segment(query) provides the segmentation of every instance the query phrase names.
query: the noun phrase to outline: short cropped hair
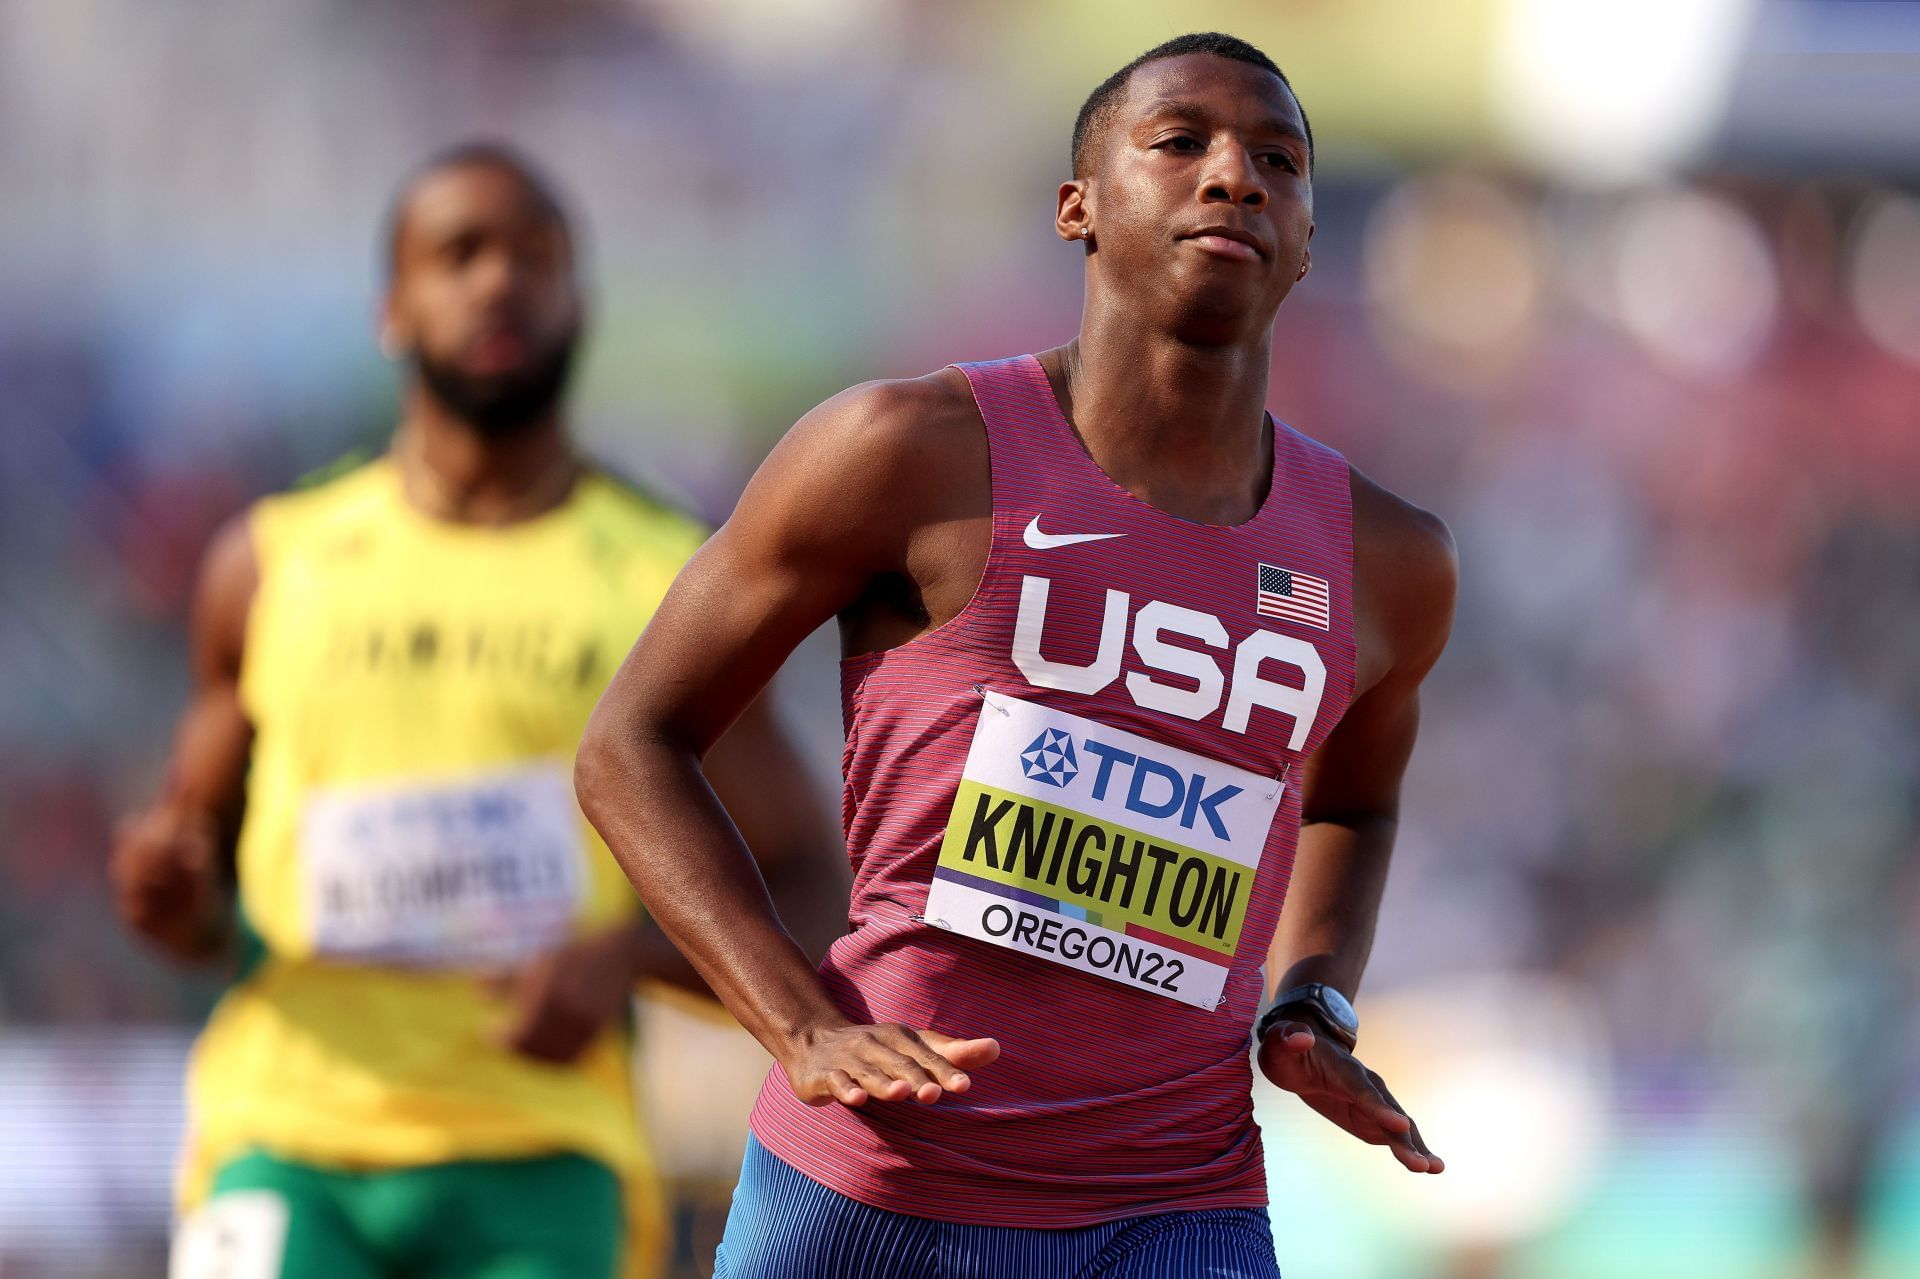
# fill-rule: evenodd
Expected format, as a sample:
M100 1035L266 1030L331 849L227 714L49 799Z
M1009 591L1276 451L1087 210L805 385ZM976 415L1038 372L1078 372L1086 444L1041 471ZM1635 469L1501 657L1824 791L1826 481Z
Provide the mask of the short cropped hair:
M571 221L554 185L524 153L505 143L489 140L469 140L435 152L408 171L388 205L384 222L385 267L390 278L397 265L401 238L414 193L425 179L449 170L473 167L493 168L508 174L521 184L543 212L550 216L570 241L574 234Z
M1308 166L1311 172L1314 152L1312 130L1304 108L1284 72L1268 55L1247 41L1216 31L1183 35L1160 44L1133 59L1097 86L1082 105L1075 121L1071 143L1072 170L1075 177L1085 177L1094 137L1103 129L1133 73L1144 65L1166 59L1196 54L1216 56L1259 67L1278 77L1299 106L1307 140Z

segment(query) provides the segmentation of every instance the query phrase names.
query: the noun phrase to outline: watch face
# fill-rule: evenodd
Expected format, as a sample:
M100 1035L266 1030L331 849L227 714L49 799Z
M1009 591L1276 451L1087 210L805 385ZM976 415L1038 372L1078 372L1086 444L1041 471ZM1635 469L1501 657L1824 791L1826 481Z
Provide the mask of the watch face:
M1326 1011L1342 1026L1350 1032L1357 1032L1358 1024L1357 1014L1348 1000L1337 990L1330 986L1322 985L1320 989L1320 998Z

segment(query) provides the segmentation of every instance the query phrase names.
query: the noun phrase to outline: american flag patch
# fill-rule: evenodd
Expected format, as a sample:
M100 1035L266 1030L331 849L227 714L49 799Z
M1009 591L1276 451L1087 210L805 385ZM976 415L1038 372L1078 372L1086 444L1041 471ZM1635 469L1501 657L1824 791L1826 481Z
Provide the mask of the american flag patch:
M1257 593L1257 613L1330 631L1330 589L1327 580L1260 562L1258 566Z

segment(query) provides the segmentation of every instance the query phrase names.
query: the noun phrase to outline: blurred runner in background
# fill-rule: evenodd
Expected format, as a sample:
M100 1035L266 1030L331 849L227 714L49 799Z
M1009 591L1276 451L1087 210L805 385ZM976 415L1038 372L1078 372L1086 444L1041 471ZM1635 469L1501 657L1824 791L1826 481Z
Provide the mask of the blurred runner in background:
M410 365L402 418L388 454L257 504L218 536L206 556L193 620L194 688L160 799L122 827L112 866L126 922L169 954L192 962L240 952L240 975L214 1011L190 1064L190 1133L181 1170L185 1218L172 1250L175 1279L584 1279L658 1273L663 1218L631 1087L629 1000L639 978L701 984L660 933L642 922L632 890L576 808L569 779L574 747L603 686L706 529L589 464L570 446L560 407L584 312L571 230L555 193L526 162L501 147L472 144L431 159L404 185L393 207L381 346ZM715 784L794 918L833 918L803 904L808 859L831 845L799 765L759 703L716 751Z

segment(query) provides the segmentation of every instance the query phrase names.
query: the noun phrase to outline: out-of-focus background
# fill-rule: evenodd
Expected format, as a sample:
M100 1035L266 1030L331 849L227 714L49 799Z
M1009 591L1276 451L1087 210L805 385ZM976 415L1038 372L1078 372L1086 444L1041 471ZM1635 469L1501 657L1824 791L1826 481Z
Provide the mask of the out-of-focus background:
M434 147L479 134L519 143L554 173L588 224L597 319L574 419L594 451L718 519L775 437L811 404L851 382L1058 344L1075 329L1081 256L1050 231L1073 111L1092 85L1134 53L1179 31L1219 27L1256 40L1287 68L1318 133L1316 269L1283 310L1274 341L1273 409L1452 524L1465 566L1458 633L1433 682L1363 1013L1371 1058L1450 1161L1445 1178L1413 1180L1261 1084L1281 1260L1289 1279L1888 1279L1920 1273L1920 892L1915 781L1920 725L1920 4L1831 0L1273 0L1235 4L982 0L413 0L0 0L0 1276L93 1279L161 1273L183 1050L213 991L137 951L113 920L102 871L112 817L150 795L183 686L186 589L209 531L246 501L390 429L395 382L370 340L380 210L401 171ZM682 1273L705 1274L761 1060L751 1046L694 1015L653 1006L645 1067L680 1205ZM829 788L839 745L832 644L816 639L783 675L783 697Z

